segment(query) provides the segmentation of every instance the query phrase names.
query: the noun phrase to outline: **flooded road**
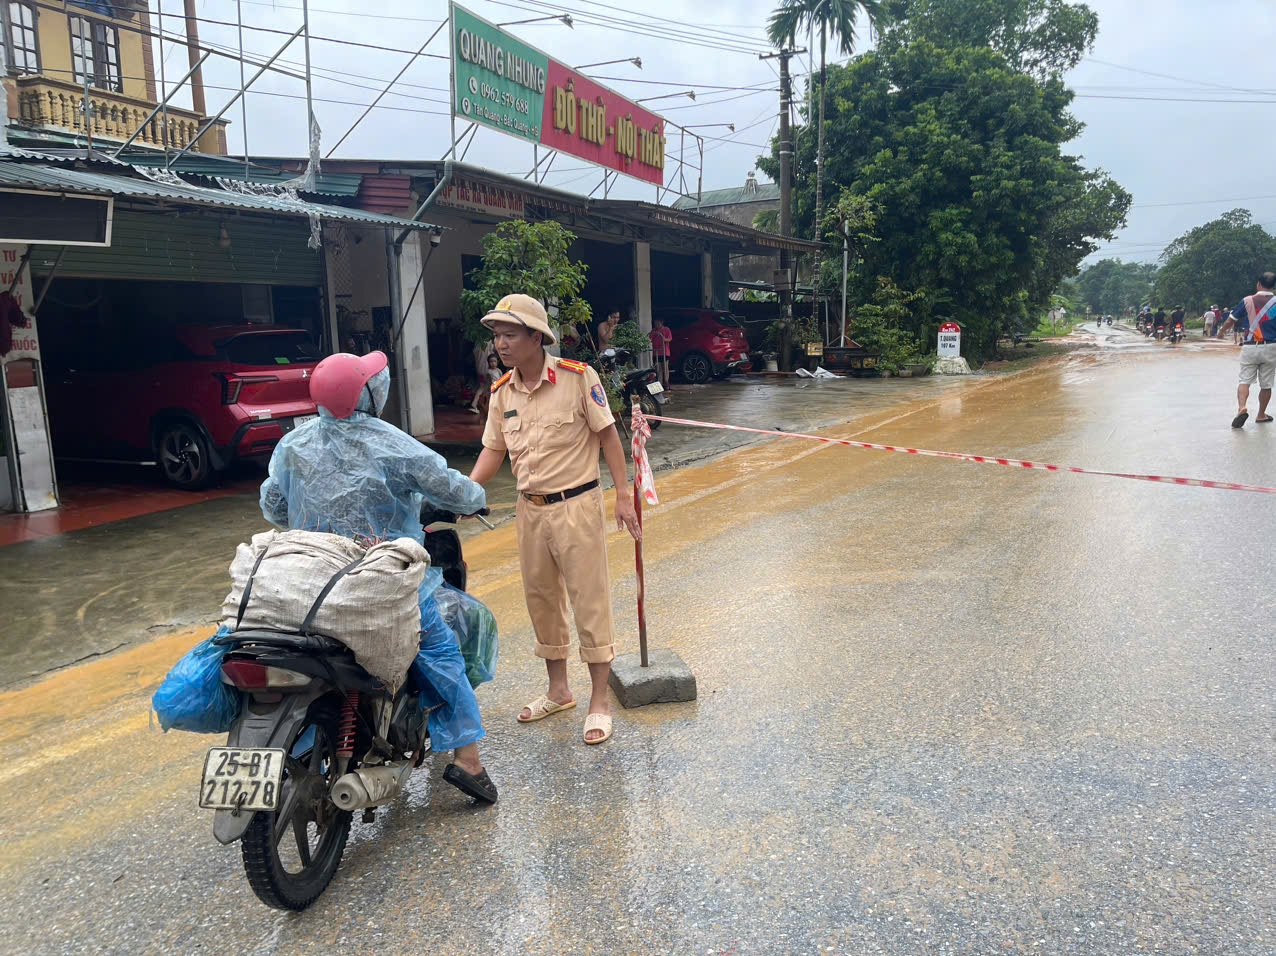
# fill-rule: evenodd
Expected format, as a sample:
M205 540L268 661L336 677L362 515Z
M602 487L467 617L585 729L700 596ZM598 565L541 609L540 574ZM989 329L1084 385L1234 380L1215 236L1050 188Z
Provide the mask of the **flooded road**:
M657 478L663 504L647 513L648 620L654 646L674 646L698 674L699 701L617 713L615 739L596 749L580 743L583 710L523 727L513 717L544 686L522 602L511 527L469 541L472 586L502 622L501 673L478 693L489 731L483 758L502 792L498 806L479 811L438 780L442 759L372 825L357 825L337 880L309 912L289 916L265 910L246 887L236 849L214 844L209 817L194 807L202 752L213 740L147 728L146 697L194 635L161 638L3 695L0 948L30 952L129 951L548 953L1271 952L1276 949L1273 590L1268 571L1276 508L1262 496L776 441ZM1231 429L1237 350L1191 340L1175 349L1140 340L1096 349L1039 371L928 396L829 431L840 437L1125 471L1276 484L1276 430ZM622 650L634 648L632 551L613 536L610 556ZM571 664L576 691L586 688L582 665Z

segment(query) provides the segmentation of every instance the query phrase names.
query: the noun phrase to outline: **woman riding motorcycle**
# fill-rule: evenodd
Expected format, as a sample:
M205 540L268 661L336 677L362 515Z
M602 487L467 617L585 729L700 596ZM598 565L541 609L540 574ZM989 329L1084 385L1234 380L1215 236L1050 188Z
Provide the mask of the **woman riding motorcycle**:
M387 357L379 351L363 356L340 352L325 359L313 371L309 393L318 406L318 418L285 435L274 451L259 502L265 519L281 528L337 534L366 543L408 536L424 544L424 531L419 518L424 501L442 510L467 515L481 511L486 501L484 488L448 467L443 458L379 417L388 399L390 380ZM440 617L433 594L443 579L441 569L430 567L419 589L422 652L416 659L427 670L429 685L421 688L426 700L431 748L436 752L455 751L454 761L444 770L444 779L477 800L490 804L497 801L497 790L481 764L477 744L485 735L475 694L466 676L464 660L450 628Z

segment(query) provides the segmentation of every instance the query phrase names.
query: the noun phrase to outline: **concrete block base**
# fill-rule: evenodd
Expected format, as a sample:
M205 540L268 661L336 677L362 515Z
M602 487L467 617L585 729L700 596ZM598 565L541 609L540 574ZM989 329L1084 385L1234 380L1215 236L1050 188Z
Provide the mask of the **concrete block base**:
M677 653L669 649L649 650L649 666L643 669L638 653L622 655L613 660L609 683L620 702L627 709L654 703L693 701L698 696L695 676Z

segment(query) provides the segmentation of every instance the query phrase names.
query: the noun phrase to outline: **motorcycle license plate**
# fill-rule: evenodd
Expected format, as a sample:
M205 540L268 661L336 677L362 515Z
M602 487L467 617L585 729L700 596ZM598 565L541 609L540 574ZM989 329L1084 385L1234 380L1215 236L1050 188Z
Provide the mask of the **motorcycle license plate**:
M263 748L241 749L219 747L210 749L206 758L201 785L199 807L206 809L240 809L254 811L272 811L278 807L285 756L285 750Z
M650 394L655 395L663 393L664 391L663 385L659 382L652 382L647 384L647 389Z

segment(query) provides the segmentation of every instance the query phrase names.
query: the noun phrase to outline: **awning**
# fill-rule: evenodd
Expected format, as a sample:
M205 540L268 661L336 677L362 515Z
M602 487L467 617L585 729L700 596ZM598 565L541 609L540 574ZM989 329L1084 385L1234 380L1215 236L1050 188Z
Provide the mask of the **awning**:
M440 228L427 223L346 207L315 203L284 196L232 191L195 186L179 181L176 177L164 182L118 174L40 165L35 163L0 162L0 187L81 194L108 195L124 198L179 203L197 206L237 209L268 214L301 217L317 216L324 220L406 229L426 230Z

